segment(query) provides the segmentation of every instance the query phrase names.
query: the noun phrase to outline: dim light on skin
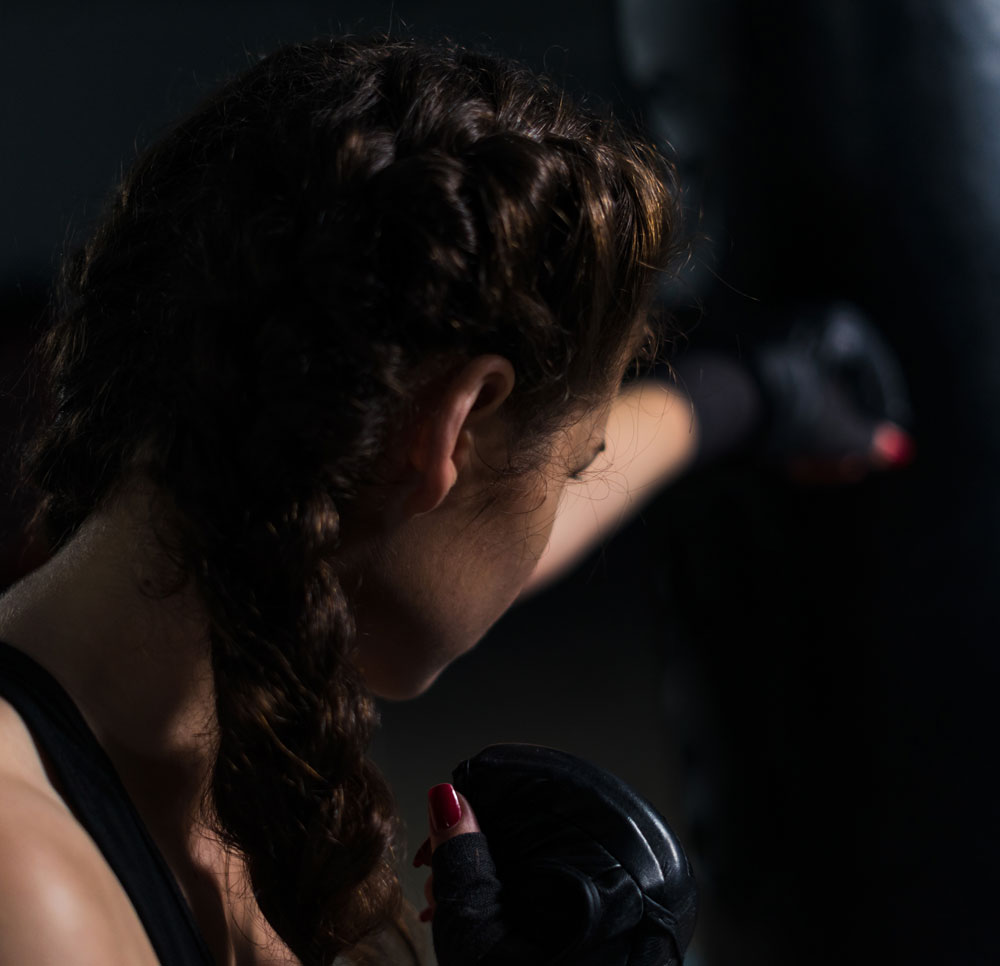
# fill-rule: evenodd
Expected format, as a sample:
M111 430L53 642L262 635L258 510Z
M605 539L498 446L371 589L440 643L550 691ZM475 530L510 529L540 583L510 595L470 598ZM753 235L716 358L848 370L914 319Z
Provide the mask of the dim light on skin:
M689 399L660 380L646 379L635 381L621 391L610 407L602 448L586 471L566 485L548 544L520 594L524 599L561 577L603 540L609 537L688 467L697 452L698 424Z
M434 410L438 426L414 431L407 485L399 489L396 510L388 509L387 518L396 522L373 539L354 568L360 579L346 579L357 588L352 595L357 629L358 661L372 690L381 697L400 701L424 692L450 662L473 647L522 592L549 542L564 489L601 451L612 401L576 415L566 427L551 438L549 454L542 464L522 477L501 482L505 490L494 499L483 499L498 476L495 467L507 465L509 455L501 405L513 386L513 370L508 368L472 373L474 379L486 374L495 385L480 384L477 402L459 392Z
M600 407L581 414L553 437L551 455L522 494L483 513L475 488L505 454L489 445L486 434L462 453L449 455L450 468L439 469L440 479L451 479L455 488L430 509L409 518L384 539L368 559L356 604L360 663L375 694L399 701L424 692L452 660L469 650L514 602L531 594L560 577L686 469L697 448L697 427L689 400L658 380L637 380Z
M691 432L688 407L658 386L634 384L605 406L579 417L553 438L551 456L531 486L481 513L483 483L502 465L497 411L508 388L503 364L483 363L456 392L453 412L431 433L406 485L402 487L393 526L364 575L371 606L358 608L360 657L375 691L401 698L423 691L455 657L472 647L549 560L547 574L590 547L653 491L656 466L669 478L677 469ZM158 573L149 515L149 494L137 489L92 515L69 544L0 599L0 637L57 672L91 727L107 748L126 787L140 800L147 825L161 830L160 843L174 854L197 857L195 875L224 875L217 853L206 853L200 828L176 822L197 800L211 751L203 740L212 705L212 676L204 617L190 588L168 599L145 595L140 589ZM99 856L84 871L87 884L112 874ZM25 758L38 763L29 735L3 734L23 744ZM29 777L46 794L54 794L40 764ZM139 924L129 922L124 933L139 947L146 940ZM66 831L81 848L92 846L75 825ZM671 447L671 421L683 428L681 445ZM55 841L56 831L38 825L41 841ZM108 904L126 916L131 908L125 899ZM137 951L134 962L149 962Z

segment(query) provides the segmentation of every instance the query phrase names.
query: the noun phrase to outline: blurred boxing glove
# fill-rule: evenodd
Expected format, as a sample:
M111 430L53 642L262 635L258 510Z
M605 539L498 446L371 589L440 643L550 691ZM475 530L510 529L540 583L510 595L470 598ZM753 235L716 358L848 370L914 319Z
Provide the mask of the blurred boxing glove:
M686 353L675 363L676 385L691 398L699 424L699 446L693 465L703 466L731 456L755 456L802 479L833 482L857 480L869 470L904 466L913 459L914 447L908 428L913 423L906 383L896 357L872 325L856 307L844 302L798 311L785 339L760 346L743 360L698 350Z
M691 868L679 843L658 812L620 779L590 763L561 751L529 745L493 745L458 766L452 774L457 796L445 785L432 790L432 807L445 812L444 820L433 818L433 933L439 966L678 966L692 936L696 911L696 888ZM472 804L475 818L461 816L461 800ZM449 838L442 825L464 833Z

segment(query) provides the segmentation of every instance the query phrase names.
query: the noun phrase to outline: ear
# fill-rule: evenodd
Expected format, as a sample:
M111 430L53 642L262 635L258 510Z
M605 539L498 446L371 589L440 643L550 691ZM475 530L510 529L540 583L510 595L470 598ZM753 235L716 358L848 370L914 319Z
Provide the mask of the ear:
M462 368L428 412L417 424L408 453L413 483L404 503L404 512L407 517L429 512L439 506L451 491L462 472L469 470L478 438L487 436L496 423L497 411L513 390L515 379L513 367L507 359L495 354L475 357Z

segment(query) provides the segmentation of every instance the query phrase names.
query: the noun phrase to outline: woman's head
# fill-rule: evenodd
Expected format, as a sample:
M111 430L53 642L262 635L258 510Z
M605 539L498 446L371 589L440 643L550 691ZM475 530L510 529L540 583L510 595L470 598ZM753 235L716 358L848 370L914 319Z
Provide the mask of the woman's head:
M509 535L534 554L552 498L542 480L586 449L641 333L656 277L672 252L675 207L668 170L652 149L578 107L548 82L516 65L451 46L379 40L321 40L278 50L229 83L138 157L89 242L64 264L44 353L51 380L51 413L28 451L27 474L43 495L42 512L56 547L119 488L139 474L157 488L162 545L205 603L216 679L219 748L211 799L221 833L247 857L262 910L304 962L320 961L381 922L392 892L389 797L364 753L375 715L354 658L356 609L370 615L372 585L397 592L396 613L421 613L407 555L447 549L449 525L468 555ZM520 578L510 554L503 565L482 571L486 627ZM440 457L464 405L455 435L467 471L454 480ZM374 636L404 623L373 619L359 629Z
M512 441L503 410L517 384L511 362L497 355L481 355L465 364L442 391L435 394L436 403L400 445L403 466L379 503L380 521L367 527L365 540L342 544L343 580L356 579L356 589L350 594L357 628L357 659L373 692L384 697L407 698L424 691L451 660L475 644L522 590L548 542L562 490L570 477L590 463L600 450L611 400L575 414L560 431L539 442L530 469L513 476L504 473L520 440Z

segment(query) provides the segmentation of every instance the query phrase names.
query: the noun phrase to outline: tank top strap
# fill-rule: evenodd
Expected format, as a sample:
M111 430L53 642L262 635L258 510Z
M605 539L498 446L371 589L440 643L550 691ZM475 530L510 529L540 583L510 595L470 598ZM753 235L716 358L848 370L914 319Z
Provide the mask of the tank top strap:
M46 669L22 652L0 640L0 696L7 700L18 712L51 761L67 803L105 857L134 906L162 966L211 966L213 959L176 880L137 811L111 761L65 689Z

